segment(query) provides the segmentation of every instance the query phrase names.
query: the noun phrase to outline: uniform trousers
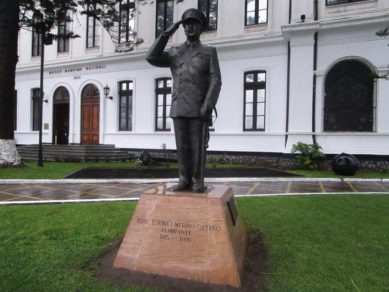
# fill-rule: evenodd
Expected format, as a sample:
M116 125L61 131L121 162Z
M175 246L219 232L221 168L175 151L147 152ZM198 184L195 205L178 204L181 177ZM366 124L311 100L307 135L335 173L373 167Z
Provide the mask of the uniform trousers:
M201 145L202 126L203 120L196 118L173 118L175 134L177 153L179 168L179 183L184 184L189 186L199 181L200 177L200 155L201 151L200 149Z

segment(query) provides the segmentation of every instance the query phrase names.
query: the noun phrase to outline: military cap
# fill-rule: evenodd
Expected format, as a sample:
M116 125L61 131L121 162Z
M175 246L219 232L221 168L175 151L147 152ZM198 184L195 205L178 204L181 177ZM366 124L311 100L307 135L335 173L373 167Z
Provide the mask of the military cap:
M183 24L186 20L190 19L194 19L198 21L199 21L202 26L202 28L204 28L206 23L206 18L204 14L199 10L194 8L190 8L183 13L182 18L182 20Z

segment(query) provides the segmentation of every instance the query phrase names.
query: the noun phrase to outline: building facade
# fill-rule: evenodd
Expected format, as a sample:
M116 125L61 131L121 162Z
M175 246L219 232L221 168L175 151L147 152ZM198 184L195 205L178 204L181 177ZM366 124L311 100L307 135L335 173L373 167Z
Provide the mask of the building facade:
M146 53L158 34L171 23L178 21L185 10L193 7L202 9L207 17L207 29L201 36L202 43L217 47L223 83L217 107L218 114L213 127L209 150L247 152L290 153L292 145L300 141L307 143L318 142L327 154L347 153L377 155L389 155L389 85L389 81L383 78L389 71L389 54L388 39L377 36L376 32L389 24L389 0L233 0L155 0L136 1L136 9L123 9L122 14L128 20L121 26L115 43L99 23L84 15L72 15L73 22L60 25L58 29L75 31L81 38L56 41L45 49L43 120L43 142L51 144L113 144L117 147L140 149L175 149L174 135L169 114L172 83L169 69L151 67L145 60ZM17 144L38 144L38 108L40 65L39 37L33 31L21 30L19 38L19 60L16 79L17 100L16 104L15 139ZM131 52L121 53L116 49L131 38L144 39ZM186 41L181 27L169 42L169 46ZM107 96L103 89L109 87L110 91Z

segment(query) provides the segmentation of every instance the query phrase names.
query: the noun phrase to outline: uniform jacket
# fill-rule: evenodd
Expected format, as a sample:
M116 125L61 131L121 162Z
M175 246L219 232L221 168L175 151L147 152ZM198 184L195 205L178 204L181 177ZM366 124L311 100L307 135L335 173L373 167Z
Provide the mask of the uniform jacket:
M194 118L200 118L200 107L206 102L215 107L217 101L219 96L221 85L221 75L216 50L214 47L202 45L200 41L193 44L186 42L179 46L174 46L167 50L164 50L168 40L167 36L161 35L155 42L149 51L146 59L150 64L160 67L169 67L171 71L173 79L173 87L170 117L175 118L183 117Z

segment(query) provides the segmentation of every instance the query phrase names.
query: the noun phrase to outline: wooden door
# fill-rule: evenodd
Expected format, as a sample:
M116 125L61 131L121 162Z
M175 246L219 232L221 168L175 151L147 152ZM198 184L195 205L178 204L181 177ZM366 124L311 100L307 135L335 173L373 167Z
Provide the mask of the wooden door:
M92 84L88 84L82 91L81 119L81 144L87 144L85 145L95 144L99 144L99 119L100 97L99 92L96 86Z

